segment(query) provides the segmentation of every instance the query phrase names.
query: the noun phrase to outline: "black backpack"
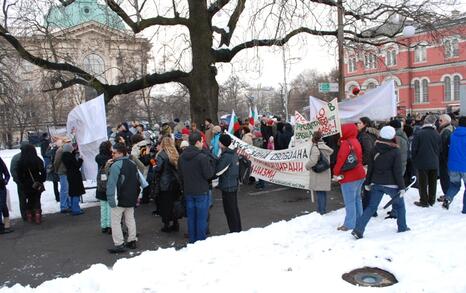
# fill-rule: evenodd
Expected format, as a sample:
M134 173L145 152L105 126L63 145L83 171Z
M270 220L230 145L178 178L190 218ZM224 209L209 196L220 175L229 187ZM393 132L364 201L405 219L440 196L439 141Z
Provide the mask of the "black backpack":
M238 157L239 165L239 181L244 184L249 184L249 177L251 176L252 170L252 165L251 161L244 156L240 156Z
M97 178L97 192L102 193L106 193L107 187L108 176L107 171L107 167L106 169L104 164L98 171Z

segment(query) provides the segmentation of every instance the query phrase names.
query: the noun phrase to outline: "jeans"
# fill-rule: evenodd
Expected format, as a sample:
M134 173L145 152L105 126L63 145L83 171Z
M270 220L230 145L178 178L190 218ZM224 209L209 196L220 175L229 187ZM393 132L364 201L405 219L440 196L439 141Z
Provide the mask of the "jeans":
M344 226L349 229L354 229L357 217L359 217L362 213L361 189L364 179L354 181L341 184L341 188L343 196L345 206L346 214L344 222Z
M449 175L450 177L450 181L449 188L447 192L446 196L449 201L452 201L459 191L461 187L461 180L463 180L463 184L466 185L466 172L458 172L450 171ZM465 189L463 196L463 206L462 213L466 215L466 191Z
M66 175L59 175L60 181L60 210L63 211L71 208L71 203L68 192L69 189L67 177Z
M101 228L110 228L111 226L111 209L107 201L100 200L100 224Z
M408 228L406 222L406 211L404 202L403 198L398 197L399 189L395 188L391 188L380 185L373 185L370 194L370 201L368 206L360 217L358 217L354 230L362 235L363 235L366 226L370 220L375 211L376 212L384 194L388 194L391 198L395 198L393 201L393 210L396 212L398 228L398 232L405 232Z
M326 213L326 201L327 203L326 192L324 191L315 191L315 193L317 197L317 212L322 215Z
M80 207L80 197L78 196L72 196L71 198L70 196L71 206L71 214L76 215L78 215L82 213L82 211Z
M207 219L208 215L209 203L209 197L208 193L201 195L186 195L186 203L188 227L189 241L190 243L194 243L197 241L206 239Z

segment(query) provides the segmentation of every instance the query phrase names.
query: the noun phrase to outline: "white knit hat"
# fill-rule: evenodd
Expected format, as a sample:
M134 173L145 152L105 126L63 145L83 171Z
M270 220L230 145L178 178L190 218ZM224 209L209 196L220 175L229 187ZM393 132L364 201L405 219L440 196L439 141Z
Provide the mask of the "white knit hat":
M180 148L188 147L189 145L189 143L187 141L183 140L180 145Z
M384 126L380 131L380 137L384 139L391 140L395 137L396 132L394 128L390 126Z

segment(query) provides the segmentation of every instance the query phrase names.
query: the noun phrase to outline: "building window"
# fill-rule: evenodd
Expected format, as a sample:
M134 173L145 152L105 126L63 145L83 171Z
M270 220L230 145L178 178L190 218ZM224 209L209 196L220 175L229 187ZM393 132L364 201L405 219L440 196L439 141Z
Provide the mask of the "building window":
M448 58L457 57L459 54L459 44L458 39L453 39L449 40L446 40L444 44L444 53L446 58Z
M426 46L422 45L418 45L415 49L415 62L423 62L427 60L427 57Z
M89 54L84 58L83 63L84 70L94 75L94 76L98 76L104 73L105 69L105 64L103 58L96 54Z
M376 67L376 55L374 54L366 54L364 60L365 68L368 69L375 69Z
M422 101L420 101L424 103L428 102L428 81L427 79L423 79L422 82Z
M451 99L451 78L447 76L444 80L444 100L446 101L450 101Z
M353 72L357 70L357 62L356 57L350 57L349 60L348 66L349 66L348 70L349 72Z
M396 55L396 50L392 49L390 50L388 50L386 54L386 65L388 66L392 66L396 65L396 59L397 53Z
M460 77L459 75L455 75L453 79L453 100L457 101L460 100Z
M377 84L373 83L375 82L371 82L367 84L366 89L368 90L373 89L377 87Z

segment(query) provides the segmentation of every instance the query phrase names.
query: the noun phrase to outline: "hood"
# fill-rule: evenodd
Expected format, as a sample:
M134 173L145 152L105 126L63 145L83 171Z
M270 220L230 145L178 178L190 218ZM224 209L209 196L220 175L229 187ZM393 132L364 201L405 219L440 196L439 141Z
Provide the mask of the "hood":
M380 153L382 154L392 150L398 148L397 144L391 141L390 141L383 139L378 139L374 147L376 152Z
M454 136L465 137L466 137L466 127L458 126L453 133L456 135Z
M374 136L379 137L379 130L378 130L375 128L371 127L368 127L364 130L368 133L374 135Z
M349 124L344 124L341 126L342 130L342 135L341 139L344 140L346 140L352 138L356 139L358 134L358 131L357 126L353 123L347 123Z
M183 152L182 157L187 160L189 161L196 157L197 156L202 152L194 146L188 146Z

